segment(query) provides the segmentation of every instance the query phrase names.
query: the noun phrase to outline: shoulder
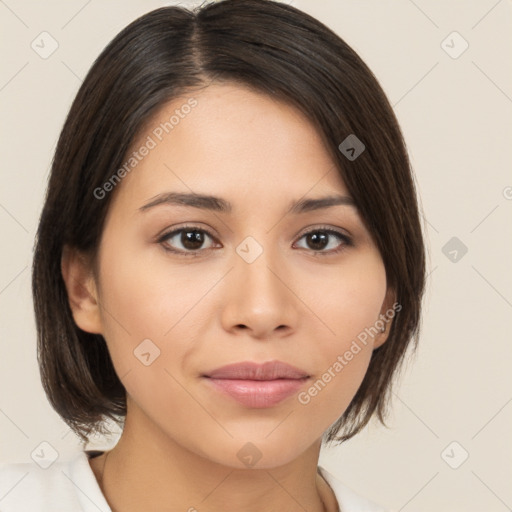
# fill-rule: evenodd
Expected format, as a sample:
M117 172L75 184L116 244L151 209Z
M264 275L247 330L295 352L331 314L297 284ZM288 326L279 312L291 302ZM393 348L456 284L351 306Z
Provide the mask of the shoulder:
M380 506L359 495L334 477L333 475L323 468L319 466L319 470L322 476L327 482L335 494L341 512L386 512L386 510Z
M86 452L79 452L68 460L57 460L51 464L21 463L0 464L0 511L5 512L17 512L21 511L42 512L68 512L72 511L89 512L111 512L109 507L101 491L90 466Z

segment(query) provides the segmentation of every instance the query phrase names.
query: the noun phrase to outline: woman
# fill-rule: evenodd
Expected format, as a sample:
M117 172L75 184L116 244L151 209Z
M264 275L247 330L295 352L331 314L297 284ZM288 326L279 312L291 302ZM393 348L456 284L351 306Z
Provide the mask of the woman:
M189 11L174 6L158 9L134 21L111 42L95 62L72 105L57 146L37 238L33 272L33 290L38 333L38 353L43 385L54 408L85 444L93 433L105 433L105 419L114 419L123 429L118 443L110 452L83 452L70 462L57 462L45 471L15 464L3 469L10 482L28 473L2 502L2 510L223 511L358 511L383 510L348 489L317 464L321 442L345 441L360 431L374 414L383 421L393 378L411 341L417 338L424 281L424 249L412 173L397 120L376 78L350 47L321 23L293 7L265 0L228 0Z

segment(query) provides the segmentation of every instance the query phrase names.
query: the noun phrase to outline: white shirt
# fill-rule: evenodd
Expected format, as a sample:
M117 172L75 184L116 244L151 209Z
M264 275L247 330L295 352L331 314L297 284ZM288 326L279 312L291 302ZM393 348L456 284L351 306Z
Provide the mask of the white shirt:
M68 461L56 461L45 470L33 463L0 464L0 512L112 512L101 490L94 474L89 464L88 458L99 453L94 451L81 451ZM356 494L320 466L319 471L332 489L337 499L341 512L385 512L384 509Z

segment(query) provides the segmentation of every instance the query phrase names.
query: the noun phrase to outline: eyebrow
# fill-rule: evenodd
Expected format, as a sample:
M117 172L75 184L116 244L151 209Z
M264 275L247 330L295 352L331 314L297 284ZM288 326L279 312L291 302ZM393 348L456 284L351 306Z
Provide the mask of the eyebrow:
M214 196L195 193L182 193L170 192L157 195L148 202L138 209L141 211L146 211L159 205L181 205L224 213L230 213L232 210L232 204L221 198ZM298 214L339 205L344 205L356 207L355 202L351 197L340 195L332 195L321 198L301 199L291 203L287 211L289 213Z

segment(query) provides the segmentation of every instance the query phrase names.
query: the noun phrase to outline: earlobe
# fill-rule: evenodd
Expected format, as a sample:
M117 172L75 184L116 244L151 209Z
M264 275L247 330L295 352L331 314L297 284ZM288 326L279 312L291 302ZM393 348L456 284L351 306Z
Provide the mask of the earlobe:
M374 349L378 348L384 344L388 339L393 319L395 315L396 296L396 292L391 288L387 288L385 299L384 299L379 317L379 327L381 327L380 331L374 340Z
M385 323L385 327L378 334L374 339L373 349L376 349L383 345L387 340L389 335L390 325L387 323Z
M75 322L80 329L90 333L102 334L102 329L100 311L96 285L89 260L80 252L67 246L63 248L61 263L61 270L63 279L66 287L69 303Z

